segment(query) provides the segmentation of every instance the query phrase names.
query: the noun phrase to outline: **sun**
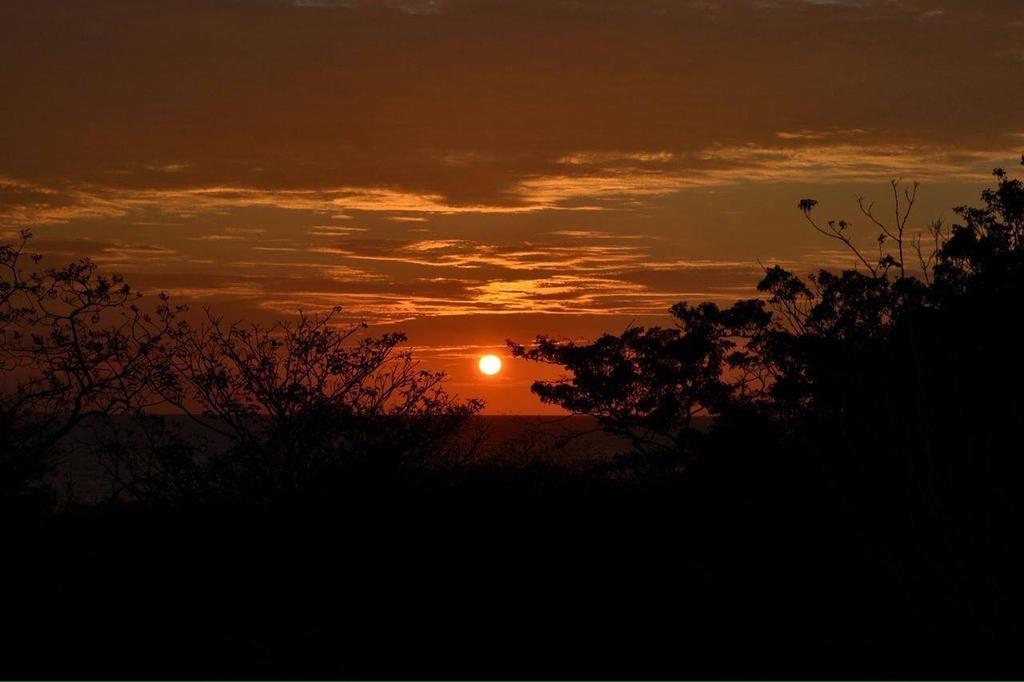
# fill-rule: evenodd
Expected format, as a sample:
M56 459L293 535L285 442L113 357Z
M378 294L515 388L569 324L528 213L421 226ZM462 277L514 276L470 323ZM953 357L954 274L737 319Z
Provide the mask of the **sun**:
M480 371L487 375L495 375L501 370L502 362L498 356L492 354L481 357L478 364Z

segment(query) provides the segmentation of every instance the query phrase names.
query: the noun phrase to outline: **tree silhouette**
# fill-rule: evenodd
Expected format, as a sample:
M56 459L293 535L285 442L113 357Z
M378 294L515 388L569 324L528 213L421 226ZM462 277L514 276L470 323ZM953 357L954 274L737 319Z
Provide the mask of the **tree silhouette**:
M824 269L803 279L779 266L768 267L757 288L768 295L767 301L741 301L724 311L708 303L693 308L683 302L671 308L678 328L629 329L621 335L605 335L590 345L539 337L530 348L510 342L514 356L564 366L572 375L554 382L537 382L533 388L543 401L557 404L574 413L595 415L607 429L633 438L638 448L676 446L686 439L693 417L757 399L768 409L791 415L807 409L846 410L852 395L875 393L913 361L907 335L915 335L917 362L928 348L947 347L937 331L967 312L987 329L1019 302L1024 232L1024 188L997 168L998 188L982 193L984 207L955 209L964 222L947 231L941 223L930 224L927 233L908 238L908 222L917 197L918 184L903 189L899 180L891 181L895 219L889 224L877 216L874 204L858 198L859 209L879 231L877 257L873 262L851 236L852 224L842 219L820 223L811 216L819 203L813 199L801 199L798 208L815 230L844 244L864 270L851 269L836 273ZM911 249L918 255L921 279L909 271L905 258ZM894 373L879 375L873 388L862 385L881 366ZM950 358L937 367L943 371L958 371ZM977 325L971 333L987 341Z
M534 393L575 413L596 415L604 427L616 433L640 432L638 452L649 449L645 433L652 432L670 449L682 441L689 452L686 493L709 526L706 547L722 556L716 575L733 575L737 565L755 560L717 541L719 534L761 552L753 580L765 591L784 584L802 597L787 602L837 628L835 613L856 613L842 637L865 637L905 651L914 645L933 654L947 646L976 651L1018 647L1024 592L1016 566L1023 560L1021 495L1024 490L1024 462L1019 453L1019 425L1024 422L1024 371L1014 345L1024 332L1024 184L996 169L997 186L982 193L982 206L956 208L958 220L947 229L938 223L912 238L907 217L916 194L891 185L898 202L895 223L883 225L877 259L867 257L846 221L817 222L818 201L800 200L798 210L818 230L849 247L859 267L801 277L778 266L767 268L759 286L766 301L743 301L730 308L675 306L672 312L701 310L674 330L631 330L587 343L558 343L542 337L530 347L511 345L517 357L560 364L570 374L559 381L535 383ZM707 437L686 437L697 409L717 417ZM796 580L784 574L812 562L817 574ZM903 262L908 254L918 253L919 273ZM868 219L877 216L871 203L859 202ZM768 565L778 557L785 568L774 574Z
M399 348L407 338L399 332L376 337L364 336L365 324L339 325L335 322L339 307L326 315L312 316L301 313L295 323L279 323L271 327L225 322L209 313L206 325L180 327L162 349L161 359L177 381L164 383L163 397L204 429L220 437L227 445L205 459L203 479L222 488L219 493L239 493L258 498L299 490L338 468L368 467L388 471L443 460L456 446L456 437L468 419L483 407L479 400L460 401L443 387L444 373L421 369L410 353Z
M25 269L26 260L37 266L42 259L27 252L32 233L23 232L19 243L0 247L0 478L3 500L17 500L29 490L44 491L42 483L68 435L91 422L101 459L112 478L113 496L164 498L185 495L247 495L256 500L295 489L338 467L370 467L385 471L443 461L457 452L457 437L468 419L483 407L478 400L460 401L443 387L444 374L421 369L408 351L401 350L405 335L364 336L365 325L337 325L337 310L322 316L299 315L298 322L265 328L225 322L208 312L206 324L195 326L178 317L186 310L161 294L152 313L144 312L137 293L118 275L106 276L87 258L61 268ZM176 408L209 436L187 435L165 420L147 414L157 406Z
M42 258L26 251L32 233L24 230L17 244L0 246L0 426L0 497L13 500L29 486L37 485L53 461L62 440L79 425L93 418L138 412L160 401L159 390L163 374L151 356L175 328L177 312L162 295L153 313L144 312L136 303L138 296L118 275L106 276L87 258L59 268L25 269L26 260L37 266Z
M619 336L606 334L592 343L583 344L540 336L528 347L509 341L513 357L563 366L572 374L555 381L537 381L531 387L543 402L559 405L572 413L594 416L602 428L629 439L635 449L644 455L667 456L672 464L684 464L691 453L695 416L717 413L723 406L743 395L749 383L744 378L726 378L726 368L750 365L747 350L737 347L738 340L751 337L770 317L759 301L743 301L724 311L711 302L693 306L681 302L671 309L677 325L671 328L631 327Z

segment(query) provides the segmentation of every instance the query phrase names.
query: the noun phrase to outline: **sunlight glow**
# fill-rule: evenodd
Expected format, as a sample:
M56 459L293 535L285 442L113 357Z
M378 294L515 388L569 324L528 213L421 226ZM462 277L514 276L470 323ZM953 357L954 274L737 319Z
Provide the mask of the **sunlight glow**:
M485 355L480 358L478 365L481 372L487 375L495 375L501 370L502 362L498 356L494 355Z

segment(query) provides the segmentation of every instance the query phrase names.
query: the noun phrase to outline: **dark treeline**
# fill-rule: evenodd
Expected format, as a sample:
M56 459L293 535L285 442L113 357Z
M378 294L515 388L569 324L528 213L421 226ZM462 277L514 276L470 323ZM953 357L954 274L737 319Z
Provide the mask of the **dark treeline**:
M1024 368L1016 353L1024 329L1024 185L999 171L979 207L960 207L954 225L933 224L923 235L908 229L917 189L893 182L891 222L861 201L862 220L821 222L813 199L798 204L810 227L848 248L857 268L800 277L777 266L766 268L758 301L674 306L670 328L634 328L584 344L545 338L510 346L513 356L565 367L566 378L533 386L540 399L586 416L632 445L613 459L593 466L479 461L472 427L481 404L449 395L439 374L420 370L398 334L374 337L327 314L269 328L226 322L211 313L199 324L164 296L152 308L116 276L106 276L87 260L50 270L29 254L30 235L0 250L0 504L4 529L4 630L0 674L37 677L752 676L1020 676L1024 626L1021 429ZM104 468L110 489L103 500L76 501L74 490L54 490L51 474L62 459L85 450ZM877 250L862 249L861 224L877 232Z

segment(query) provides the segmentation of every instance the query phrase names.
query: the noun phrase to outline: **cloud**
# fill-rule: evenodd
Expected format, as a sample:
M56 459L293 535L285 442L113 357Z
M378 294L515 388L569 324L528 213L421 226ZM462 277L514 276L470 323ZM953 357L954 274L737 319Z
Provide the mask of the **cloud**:
M931 0L677 2L673 0L554 0L550 2L298 0L166 4L96 0L75 9L65 3L0 3L0 77L5 105L0 113L0 213L5 231L34 224L51 256L92 255L150 290L164 289L243 315L270 316L343 305L347 315L385 321L462 316L603 318L660 314L679 298L727 301L749 294L760 273L755 257L802 266L846 262L806 234L792 208L800 196L839 197L851 184L884 183L897 176L945 184L928 211L970 200L993 167L1019 159L1024 77L1004 55L1017 55L1024 31L1020 2Z
M781 131L776 133L776 137L783 140L811 140L815 141L832 139L837 138L847 138L866 134L868 131L858 128L844 130L828 130L824 131L804 130L793 132L787 132Z
M56 266L59 261L67 261L86 257L108 269L118 268L127 265L155 270L169 268L187 257L177 250L160 245L106 241L82 238L70 239L48 238L35 238L30 245L29 250L45 256L45 265L49 267Z
M290 0L293 6L299 8L330 9L351 10L364 9L393 11L410 15L430 15L439 12L443 3L438 0Z
M677 157L672 151L636 151L632 152L620 151L590 151L578 152L558 158L556 163L575 166L641 165L646 164L669 163Z
M275 193L288 205L330 204L415 218L427 213L543 210L549 203L525 202L515 188L549 187L592 179L606 193L623 193L616 179L637 180L639 191L660 192L666 184L645 174L661 170L678 184L705 182L700 155L710 147L844 141L868 148L895 145L997 150L999 137L1015 128L1024 102L1021 71L1007 66L1005 57L1022 43L1024 11L1016 0L967 3L950 0L877 1L819 6L793 0L698 3L663 0L614 0L493 3L489 0L364 2L356 0L178 3L95 1L76 9L64 3L4 3L0 9L0 81L5 87L0 175L59 191L69 204L58 206L52 197L4 204L20 223L118 215L135 192L134 202L179 200L201 206L251 205L259 199L245 191ZM939 12L942 20L921 21L922 14ZM186 43L188 55L171 60Z
M655 198L694 188L720 187L742 183L858 183L884 181L896 176L935 181L985 182L994 166L1004 165L1019 154L1018 145L1010 144L994 149L966 149L953 147L904 144L855 145L842 140L864 131L840 131L777 133L781 143L768 144L718 145L700 150L659 171L629 169L623 170L610 169L594 174L543 176L520 182L512 191L523 203L562 206L585 206L592 209L631 208Z
M464 204L438 193L379 187L346 187L287 190L252 187L191 187L160 189L136 189L95 185L46 186L12 178L0 178L0 217L11 224L49 224L91 219L114 219L151 210L182 218L254 208L270 208L349 217L347 212L381 213L394 222L423 222L431 216L528 214L546 211L579 211L633 210L656 199L687 190L750 183L851 183L883 181L896 176L932 181L985 182L993 167L1012 163L1020 155L1019 132L1006 133L1002 146L972 149L945 145L895 144L853 144L848 139L865 133L855 130L780 132L772 144L713 145L688 154L666 155L657 168L618 167L619 156L605 158L583 151L579 156L589 161L571 165L579 172L534 175L501 189L487 202ZM310 232L319 236L366 231L362 226L316 225Z
M303 242L268 246L264 234L250 231L247 243L234 240L184 240L189 247L180 251L159 245L52 239L39 240L37 247L51 258L88 255L107 266L124 270L133 283L150 291L163 289L178 297L202 303L242 301L267 315L291 315L297 310L324 311L340 304L349 319L364 319L378 323L421 317L478 314L578 314L598 316L658 314L683 297L730 301L747 291L755 280L750 264L705 259L692 261L659 256L654 249L659 240L646 239L618 241L613 234L582 230L569 230L530 241L514 241L496 244L464 239L431 239L411 240L347 237L331 248ZM198 248L210 249L223 242L231 250L223 254ZM745 288L735 286L741 273L748 280ZM240 247L245 248L250 257L239 258Z

